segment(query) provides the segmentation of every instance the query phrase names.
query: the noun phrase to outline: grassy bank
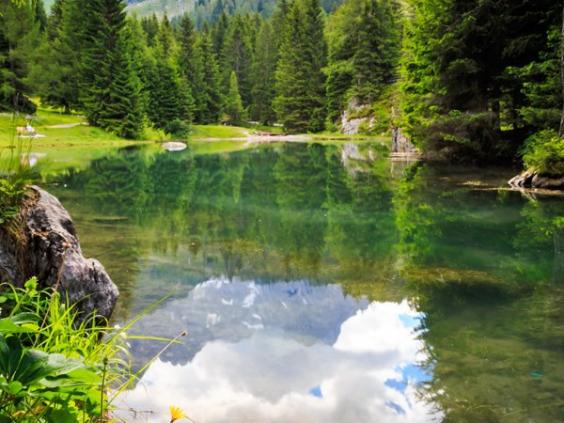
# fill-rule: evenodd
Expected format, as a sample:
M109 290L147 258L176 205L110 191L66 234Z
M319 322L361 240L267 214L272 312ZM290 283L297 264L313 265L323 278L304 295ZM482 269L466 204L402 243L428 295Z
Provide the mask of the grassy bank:
M146 128L141 140L126 140L99 128L89 126L83 116L76 114L66 115L51 110L41 109L33 117L32 124L38 135L31 140L21 140L27 146L31 145L31 153L42 160L50 168L70 167L79 168L95 159L106 155L115 149L131 145L156 144L171 139L164 132L150 128ZM282 128L278 127L257 126L243 127L219 125L193 125L189 140L196 154L207 154L240 150L249 147L250 143L245 142L251 137L265 135L284 136ZM4 113L0 115L0 160L7 156L15 135L15 126L26 126L25 116L19 116L15 120L11 114ZM304 135L304 141L314 141L319 142L377 140L385 141L385 137L373 137L358 135L351 136L330 132ZM270 139L266 136L265 141Z

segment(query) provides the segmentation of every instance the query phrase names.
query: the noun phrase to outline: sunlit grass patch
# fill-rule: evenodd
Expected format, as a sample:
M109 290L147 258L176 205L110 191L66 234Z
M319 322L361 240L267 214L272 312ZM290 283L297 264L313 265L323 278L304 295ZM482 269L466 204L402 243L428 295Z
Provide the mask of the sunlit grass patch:
M239 127L220 125L193 125L190 139L215 138L246 138L250 132L247 129Z

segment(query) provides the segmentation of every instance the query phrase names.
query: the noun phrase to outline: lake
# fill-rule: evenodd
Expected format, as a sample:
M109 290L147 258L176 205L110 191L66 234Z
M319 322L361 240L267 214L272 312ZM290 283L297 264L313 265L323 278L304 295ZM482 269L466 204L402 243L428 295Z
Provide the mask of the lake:
M136 385L118 400L119 415L141 422L166 422L169 404L179 406L197 423L242 422L564 422L564 197L526 195L504 189L512 170L434 166L422 163L393 161L381 144L365 142L324 144L267 144L228 153L188 150L178 153L135 147L112 151L84 165L46 174L44 186L59 198L73 216L85 255L99 258L122 291L114 316L116 325L145 313L131 333L172 338L185 330L190 334L156 358ZM163 343L131 340L131 352L138 368L162 350Z

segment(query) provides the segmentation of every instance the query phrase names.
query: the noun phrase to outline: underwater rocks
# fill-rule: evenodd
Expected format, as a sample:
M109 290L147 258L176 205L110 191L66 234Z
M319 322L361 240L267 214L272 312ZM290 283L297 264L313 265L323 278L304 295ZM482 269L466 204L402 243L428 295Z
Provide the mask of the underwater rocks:
M542 175L536 172L530 171L526 171L516 176L509 181L509 185L515 188L536 189L543 189L564 190L564 175L560 176Z
M0 228L0 280L20 286L28 279L34 276L38 278L41 287L52 287L67 295L70 304L77 304L77 308L83 316L90 316L93 312L99 317L110 318L119 294L118 289L98 260L84 258L70 215L56 198L42 189L34 186L30 190L17 218Z

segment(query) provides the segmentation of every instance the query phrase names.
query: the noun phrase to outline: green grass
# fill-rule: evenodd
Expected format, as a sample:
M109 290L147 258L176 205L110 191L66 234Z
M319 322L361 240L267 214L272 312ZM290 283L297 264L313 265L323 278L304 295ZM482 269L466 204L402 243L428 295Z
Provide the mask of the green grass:
M275 135L284 135L285 133L283 128L279 126L254 125L253 125L249 127L249 129L253 134L260 133L267 133Z
M33 139L33 143L34 149L40 149L44 147L68 147L76 145L94 144L98 145L105 144L113 145L118 144L124 145L133 143L133 141L124 140L115 135L100 129L86 126L83 116L77 115L65 115L52 111L40 110L33 118L32 124L40 136ZM14 131L11 114L0 114L0 148L4 148L10 144ZM16 120L16 126L25 126L25 116L19 116ZM77 125L77 126L65 128L52 128L56 125Z
M32 124L40 136L30 141L26 140L25 144L31 144L30 152L42 156L42 176L70 167L79 168L86 167L91 160L107 155L111 151L125 146L165 140L166 136L163 132L150 128L146 129L142 140L126 140L104 130L87 125L83 116L75 114L65 115L53 110L40 109L33 118ZM9 149L13 144L15 130L13 126L12 115L8 113L1 113L0 118L0 161L9 156ZM25 116L18 116L14 125L19 126L25 126ZM61 125L77 125L69 127L52 127Z
M213 139L245 138L247 137L250 131L244 128L231 126L219 125L193 125L191 134L190 139L195 140L208 138Z

